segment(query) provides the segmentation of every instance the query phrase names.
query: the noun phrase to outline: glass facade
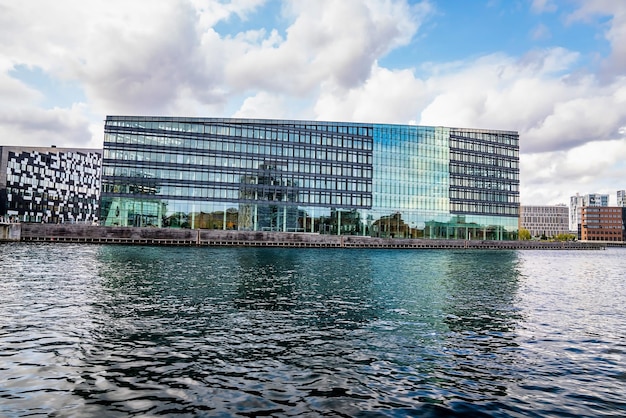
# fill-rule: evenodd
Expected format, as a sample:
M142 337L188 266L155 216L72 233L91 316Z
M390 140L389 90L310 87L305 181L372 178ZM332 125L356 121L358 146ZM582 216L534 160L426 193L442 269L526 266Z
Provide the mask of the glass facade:
M519 213L519 150L517 133L504 131L461 130L453 128L309 121L197 118L107 116L103 154L101 216L104 225L141 226L346 234L407 238L516 239Z

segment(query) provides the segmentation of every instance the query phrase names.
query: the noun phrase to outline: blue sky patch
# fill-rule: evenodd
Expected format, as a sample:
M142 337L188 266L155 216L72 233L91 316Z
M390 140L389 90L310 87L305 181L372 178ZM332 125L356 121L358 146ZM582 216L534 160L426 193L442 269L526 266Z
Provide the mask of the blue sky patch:
M29 67L25 65L17 65L8 73L11 77L20 81L43 94L44 98L40 105L44 108L52 108L56 107L65 108L69 108L75 103L82 102L86 102L86 98L84 92L77 81L70 82L57 79L51 76L39 67Z

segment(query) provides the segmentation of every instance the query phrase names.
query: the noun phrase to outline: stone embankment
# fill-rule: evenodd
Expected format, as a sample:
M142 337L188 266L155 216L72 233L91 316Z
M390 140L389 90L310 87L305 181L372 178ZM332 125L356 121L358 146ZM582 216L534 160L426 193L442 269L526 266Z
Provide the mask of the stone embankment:
M108 227L71 224L21 224L21 235L18 240L24 242L59 242L146 245L203 246L273 247L334 248L378 248L401 249L551 249L555 250L572 249L582 250L603 249L607 246L601 243L571 242L503 241L459 240L390 239L355 236L323 235L312 233L266 232L217 230L164 229L154 228Z
M0 222L0 242L5 241L20 241L21 226L19 223Z

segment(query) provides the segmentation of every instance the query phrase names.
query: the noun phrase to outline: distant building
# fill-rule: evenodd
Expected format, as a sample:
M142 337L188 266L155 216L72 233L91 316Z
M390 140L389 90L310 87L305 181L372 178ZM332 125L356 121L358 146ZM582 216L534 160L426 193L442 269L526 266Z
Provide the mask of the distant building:
M524 205L520 206L520 227L529 231L532 236L540 236L553 237L560 234L567 234L569 231L569 208L564 204L553 206L532 206Z
M23 222L48 222L53 223L76 222L97 222L99 212L100 182L102 151L97 149L82 149L10 146L0 146L0 217Z
M586 206L581 208L581 229L580 239L583 241L624 241L624 222L625 210L621 207L608 207Z
M617 193L617 206L620 207L626 207L626 190L618 190Z
M581 208L586 206L603 207L608 207L609 195L607 194L601 194L593 193L582 196L577 193L575 196L571 196L570 201L569 215L570 219L569 224L569 230L579 232L579 227L581 223Z

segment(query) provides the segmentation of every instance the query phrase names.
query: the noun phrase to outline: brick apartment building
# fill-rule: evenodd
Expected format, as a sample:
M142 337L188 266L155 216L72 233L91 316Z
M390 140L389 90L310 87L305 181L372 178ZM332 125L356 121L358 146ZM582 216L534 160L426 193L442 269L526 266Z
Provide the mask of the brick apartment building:
M579 238L584 241L626 241L626 236L624 228L626 213L626 208L618 207L587 206L581 208L581 221L579 233Z

